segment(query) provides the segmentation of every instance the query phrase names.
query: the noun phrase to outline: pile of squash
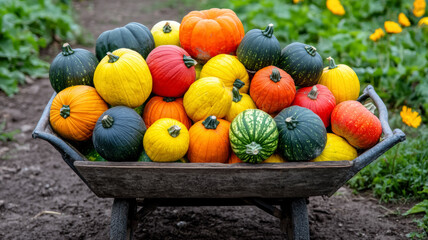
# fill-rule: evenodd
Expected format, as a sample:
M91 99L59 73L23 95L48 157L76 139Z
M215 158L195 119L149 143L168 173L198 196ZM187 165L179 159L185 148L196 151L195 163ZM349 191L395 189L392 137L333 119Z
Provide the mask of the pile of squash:
M52 103L50 113L50 124L56 133L72 142L82 142L93 145L95 155L87 158L114 161L197 162L235 163L240 162L253 163L295 161L324 161L353 160L357 155L357 149L368 149L378 142L382 132L380 121L373 113L373 105L364 106L356 100L361 89L357 75L351 68L342 64L337 65L332 57L328 58L329 65L324 68L323 60L315 47L295 41L282 49L274 34L274 26L269 23L265 29L253 29L245 33L241 21L231 9L213 9L189 12L180 23L173 21L160 21L150 31L146 26L134 22L101 34L96 41L96 55L84 49L72 49L67 42L50 66L50 81L57 94Z

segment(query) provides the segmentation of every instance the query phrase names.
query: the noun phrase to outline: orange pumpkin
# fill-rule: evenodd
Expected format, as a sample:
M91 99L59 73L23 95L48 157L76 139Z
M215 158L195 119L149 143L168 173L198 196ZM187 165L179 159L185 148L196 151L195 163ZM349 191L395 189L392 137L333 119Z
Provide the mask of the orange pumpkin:
M202 120L197 122L189 129L189 133L190 141L189 148L187 153L187 157L190 162L206 162L211 163L215 162L220 163L224 163L228 161L230 153L229 136L229 132L230 122L222 119L218 119L214 116L209 116L203 122Z
M61 136L69 140L80 141L88 140L92 135L93 130L98 119L108 108L108 106L93 87L82 85L77 85L75 86L69 87L63 90L56 95L52 103L50 111L50 122L53 129Z
M296 92L295 85L293 80L290 75L281 69L277 68L273 66L268 66L257 71L252 80L250 86L250 95L253 100L258 108L270 114L278 112L291 105L295 96Z
M235 153L232 150L230 156L228 160L228 164L241 163L243 163L243 161L237 157Z
M188 14L182 19L179 31L179 35L181 46L194 58L195 58L202 63L206 63L210 58L222 53L234 55L237 48L245 34L243 25L235 13L229 9L223 9L213 8L213 9L198 11L193 11Z
M156 120L163 118L170 118L175 119L179 121L185 125L188 130L191 127L192 123L185 111L183 104L183 98L178 98L167 97L153 96L146 105L144 109L143 115L143 119L148 129Z

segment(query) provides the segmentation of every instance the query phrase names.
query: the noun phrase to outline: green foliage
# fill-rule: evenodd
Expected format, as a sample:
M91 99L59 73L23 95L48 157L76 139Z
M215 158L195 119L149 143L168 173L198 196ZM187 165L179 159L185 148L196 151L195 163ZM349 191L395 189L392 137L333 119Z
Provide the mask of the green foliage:
M7 131L5 130L6 126L6 120L3 120L0 124L0 141L4 142L9 141L13 141L16 134L20 133L20 130L18 129L11 131Z
M74 23L70 6L67 1L35 0L30 1L26 0L1 0L0 5L0 89L8 95L12 95L18 92L18 84L25 83L26 75L34 78L47 76L49 64L39 59L39 49L46 47L55 39L74 39L80 32L80 27Z
M425 213L424 217L423 218L414 220L417 224L419 228L423 230L424 231L420 233L416 232L413 232L406 235L408 237L412 239L425 239L427 238L428 226L428 201L426 198L425 200L417 204L402 215L416 214L419 213ZM428 192L428 188L426 188L427 194Z

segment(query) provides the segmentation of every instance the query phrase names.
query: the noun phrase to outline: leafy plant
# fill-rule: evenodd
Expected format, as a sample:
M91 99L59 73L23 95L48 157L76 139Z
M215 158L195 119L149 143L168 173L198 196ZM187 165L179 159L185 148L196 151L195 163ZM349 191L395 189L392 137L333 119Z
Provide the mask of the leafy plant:
M419 239L423 239L427 237L428 227L428 201L426 198L425 200L417 204L402 215L416 214L419 213L425 213L424 217L423 218L414 220L417 224L419 228L423 229L423 232L419 233L417 232L413 232L406 235L408 237L412 239L418 238ZM428 193L428 187L423 190Z

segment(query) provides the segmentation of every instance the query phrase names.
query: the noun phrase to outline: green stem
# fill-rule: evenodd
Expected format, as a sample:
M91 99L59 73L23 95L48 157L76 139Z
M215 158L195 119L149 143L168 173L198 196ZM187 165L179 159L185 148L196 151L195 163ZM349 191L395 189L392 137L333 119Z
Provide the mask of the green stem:
M119 56L117 56L111 53L112 52L107 52L107 55L109 58L108 62L111 63L113 63L117 61L118 59L119 61Z
M238 102L242 99L242 95L240 93L238 88L237 87L233 87L232 91L233 97L233 102Z
M260 150L264 149L260 146L260 144L254 142L250 142L252 143L246 145L246 154L253 155L254 155L254 156L259 154Z
M61 109L60 110L60 116L64 118L65 119L70 116L70 109L69 105L63 105Z
M171 126L169 129L168 127L168 132L170 135L171 136L175 138L176 137L180 134L180 132L181 128L179 126L175 125Z
M244 82L239 79L236 79L233 84L233 86L239 89L240 89L246 84Z
M270 75L270 79L276 83L280 81L281 77L279 70L276 68L275 67L272 71L272 74Z
M102 125L104 128L108 128L112 127L114 122L114 118L109 115L104 115L101 121Z
M333 69L337 67L337 65L336 65L334 60L331 56L326 59L329 61L329 68L327 69Z
M189 56L183 55L183 59L184 63L185 64L187 68L189 68L196 65L197 63L197 61L193 59Z
M308 95L307 95L310 99L315 100L316 100L319 93L318 88L317 89L316 85L314 85Z
M206 129L216 129L220 122L217 120L216 116L212 116L214 115L207 117L202 123Z
M316 49L315 47L310 45L306 45L305 48L305 49L311 56L315 56L316 54Z
M271 38L273 35L274 30L273 25L271 22L262 33L263 35L269 38Z
M298 121L297 121L292 117L287 117L285 120L286 125L289 130L292 130L296 128L297 126Z
M173 30L172 29L170 25L169 22L166 22L163 28L163 32L165 33L169 33Z
M68 56L74 53L74 51L69 44L70 43L64 43L62 47L62 52L63 56Z
M174 97L165 97L164 96L163 101L168 102L173 102L177 99Z

